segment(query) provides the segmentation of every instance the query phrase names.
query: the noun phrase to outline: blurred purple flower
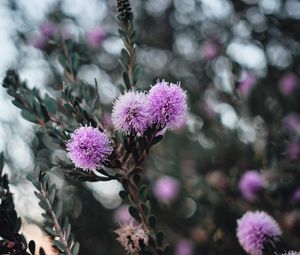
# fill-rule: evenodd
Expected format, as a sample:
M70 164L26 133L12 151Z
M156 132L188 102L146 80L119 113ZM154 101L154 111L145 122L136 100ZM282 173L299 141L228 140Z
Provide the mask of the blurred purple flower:
M149 92L149 111L150 115L155 123L162 126L166 126L167 128L174 129L182 125L186 117L187 109L187 97L185 91L183 91L179 84L175 84L166 82L163 79L161 82L159 81L153 86L151 88Z
M292 160L297 160L300 156L300 142L298 141L292 141L288 143L287 148L287 154L289 159Z
M87 32L86 39L88 46L92 48L98 48L106 37L107 37L107 32L101 27L96 27Z
M95 170L96 168L101 166L112 152L113 150L109 138L105 133L101 132L96 128L84 126L79 128L74 131L66 145L68 153L68 157L71 159L75 166L87 170Z
M200 52L202 59L206 60L204 61L208 61L212 60L218 56L220 52L220 47L219 43L215 40L207 40L202 44Z
M296 113L290 113L290 114L286 116L283 120L283 125L286 130L291 133L297 133L295 132L300 131L300 115Z
M250 73L246 73L239 85L239 89L240 93L243 97L247 97L252 89L256 82L256 76L254 74Z
M298 86L298 79L296 75L292 73L287 73L289 74L286 74L280 79L279 84L279 89L283 95L287 95L286 96L290 94L296 90Z
M41 25L39 29L40 29L40 31L41 35L47 38L51 38L58 30L57 24L54 23L49 21L50 22L46 22Z
M118 98L115 102L113 107L112 116L112 120L113 124L117 130L125 134L129 135L130 133L134 133L141 136L150 124L151 120L149 113L148 99L146 95L141 92L137 92L129 91Z
M264 246L268 241L276 241L278 237L280 237L282 233L280 228L277 222L271 216L264 212L257 211L255 212L248 212L243 215L242 218L237 221L237 237L241 246L243 247L246 252L252 255L262 255Z
M248 201L252 201L256 200L260 192L263 191L264 187L264 181L262 176L259 172L252 170L244 173L240 180L239 184L239 188L243 197Z
M36 35L32 37L29 40L29 45L32 45L33 47L41 50L44 49L47 43L47 39L44 36L40 35Z
M165 203L169 203L175 200L180 190L180 183L174 178L170 176L164 176L159 179L155 182L153 190L154 194L158 200Z
M193 253L194 247L194 243L191 241L187 239L181 239L176 243L175 250L175 255L192 255Z
M114 215L114 221L119 224L128 224L134 220L130 214L129 215L128 207L130 206L126 205L123 205L121 206L115 210Z
M300 187L298 187L294 192L292 198L293 201L298 204L299 202L300 204Z

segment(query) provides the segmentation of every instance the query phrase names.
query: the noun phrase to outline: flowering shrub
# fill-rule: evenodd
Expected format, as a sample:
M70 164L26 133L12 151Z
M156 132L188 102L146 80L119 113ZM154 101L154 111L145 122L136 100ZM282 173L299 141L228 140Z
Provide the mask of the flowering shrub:
M100 254L185 255L210 254L248 254L252 255L299 254L300 198L300 142L298 42L298 27L284 23L297 14L297 1L199 1L134 1L135 16L129 0L117 0L114 17L110 1L99 1L103 4L102 22L93 26L87 20L82 27L76 26L76 19L70 11L67 16L65 4L59 4L35 32L21 28L15 36L19 44L43 62L49 74L39 89L24 81L23 61L7 71L2 84L23 118L34 124L34 138L29 142L32 152L33 164L26 171L34 191L21 189L22 197L28 193L36 195L42 211L42 221L38 217L22 215L21 204L8 185L27 183L18 173L15 161L22 161L18 155L11 157L9 148L5 153L5 169L3 153L0 157L0 254L53 254L39 247L38 238L34 241L26 236L26 227L22 228L21 216L25 218L23 225L36 224L48 235L55 254L78 255ZM33 203L26 203L32 213L36 213Z

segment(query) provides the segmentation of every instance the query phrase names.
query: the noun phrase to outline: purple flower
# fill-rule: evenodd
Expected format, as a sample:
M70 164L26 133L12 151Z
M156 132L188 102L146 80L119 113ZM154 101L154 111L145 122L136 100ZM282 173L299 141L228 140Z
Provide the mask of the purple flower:
M253 171L248 171L244 173L240 180L239 184L239 188L243 197L247 200L252 201L256 200L260 192L263 191L264 187L264 181L262 176L259 172L252 170Z
M83 169L90 170L94 170L99 167L107 160L108 156L112 153L113 149L110 142L109 137L105 133L101 132L96 128L84 126L75 130L70 139L66 145L68 153L68 157L71 159L75 166Z
M291 141L287 146L287 154L289 159L292 160L297 160L300 156L300 142L298 141Z
M107 32L102 28L100 27L96 27L87 32L86 39L87 43L91 48L95 48L99 47L102 42L106 37L107 36Z
M140 92L136 92L130 91L119 97L114 104L112 115L112 122L116 129L123 133L128 135L132 132L140 136L142 135L149 125L149 112L148 101L147 97L144 93Z
M279 84L279 89L283 95L287 95L286 96L290 94L296 90L298 86L298 79L296 75L292 73L287 73L289 74L286 74L280 79Z
M237 237L241 246L243 247L246 252L252 255L262 255L264 246L268 241L276 241L280 237L282 233L278 224L271 216L264 212L257 211L255 212L248 212L243 215L242 218L237 221Z
M154 194L158 200L165 203L169 203L175 200L180 190L180 183L174 178L170 176L164 176L159 179L156 182L153 189Z
M181 239L176 243L175 250L175 255L192 255L193 253L194 247L194 243L191 241L187 239Z
M289 251L287 252L281 254L283 255L300 255L300 252L294 251Z
M114 219L116 223L123 224L128 224L134 220L130 214L129 215L128 207L130 206L126 205L122 205L122 206L115 210L114 215Z
M161 126L166 126L167 128L174 129L180 126L184 121L186 116L187 110L187 98L186 94L178 84L174 84L166 82L164 81L159 81L150 89L149 94L149 98L150 114L153 118L153 122Z
M40 35L36 35L32 37L29 40L29 44L33 46L33 47L41 50L44 49L47 43L47 39L44 36Z
M192 255L194 250L194 245L192 241L186 239L182 239L178 241L175 247L175 255Z
M204 60L209 61L214 59L218 56L220 51L220 47L219 43L215 40L208 40L204 42L201 47L201 56Z
M294 192L292 198L292 200L296 203L300 203L300 187L298 187Z
M299 114L295 113L290 113L290 114L286 116L283 120L283 125L286 130L291 133L299 132L300 130L300 118Z
M247 97L252 89L256 82L256 78L255 75L251 74L252 73L247 73L243 79L242 80L239 86L239 90L241 94L243 97Z
M40 27L40 31L43 36L47 38L49 38L53 36L58 30L58 28L56 24L52 22L47 22L43 23Z

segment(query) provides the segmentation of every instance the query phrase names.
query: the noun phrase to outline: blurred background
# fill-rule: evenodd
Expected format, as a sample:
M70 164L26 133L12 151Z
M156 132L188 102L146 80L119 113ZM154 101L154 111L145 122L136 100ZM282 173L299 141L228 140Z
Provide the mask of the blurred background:
M246 210L265 210L274 216L281 226L284 233L282 245L291 249L300 249L300 139L300 92L299 87L300 57L300 0L131 0L138 34L137 61L143 68L143 74L138 87L147 90L158 78L173 82L179 81L187 92L189 100L189 113L185 125L175 132L166 133L164 141L154 148L147 164L147 180L151 189L150 196L160 227L166 231L167 238L173 246L173 255L227 254L245 254L235 237L236 221ZM120 92L117 85L121 82L121 68L118 60L123 43L119 37L115 1L100 0L0 0L0 80L2 81L8 68L15 68L30 88L37 87L42 94L48 93L55 97L60 84L63 70L59 63L55 41L58 35L74 41L80 58L78 77L87 87L95 87L94 80L98 80L100 100L108 112L103 116L107 129L111 129L110 114L111 105ZM41 210L33 194L34 188L25 178L26 174L32 171L38 161L49 167L51 178L59 186L66 213L71 217L74 233L81 245L80 254L116 255L125 253L115 239L114 231L120 224L130 221L126 205L122 205L118 194L122 186L114 181L103 183L76 183L68 181L57 168L50 166L55 156L65 157L65 151L52 145L49 137L43 136L39 128L23 119L4 89L0 87L0 151L4 151L8 161L5 170L9 174L17 211L24 220L23 231L27 239L33 238L51 254L51 245L42 230ZM260 187L250 196L242 180L250 170Z

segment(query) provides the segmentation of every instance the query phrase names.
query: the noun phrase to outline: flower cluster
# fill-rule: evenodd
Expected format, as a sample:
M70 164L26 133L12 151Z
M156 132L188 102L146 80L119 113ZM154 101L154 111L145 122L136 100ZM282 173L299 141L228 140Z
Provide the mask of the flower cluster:
M144 247L148 245L149 239L148 235L147 234L143 228L139 225L135 226L131 223L130 224L122 226L122 227L114 232L119 235L117 239L128 253L133 254L140 254Z
M110 142L109 137L105 133L101 132L96 128L84 126L77 129L74 132L71 136L71 139L67 143L67 149L69 157L75 165L77 167L88 170L94 170L99 167L107 160L108 156L112 153L113 149Z
M271 216L264 212L257 211L255 212L248 212L243 215L241 219L238 220L237 225L237 235L239 242L245 251L252 255L262 255L264 247L267 242L274 241L279 237L282 233L279 226L275 220Z
M147 128L153 125L174 129L178 127L183 123L187 110L186 94L182 89L179 84L175 84L169 83L163 80L164 81L159 81L153 86L151 88L148 94L140 92L129 91L117 99L114 105L112 117L113 124L117 130L125 134L136 134L140 136L144 133Z

